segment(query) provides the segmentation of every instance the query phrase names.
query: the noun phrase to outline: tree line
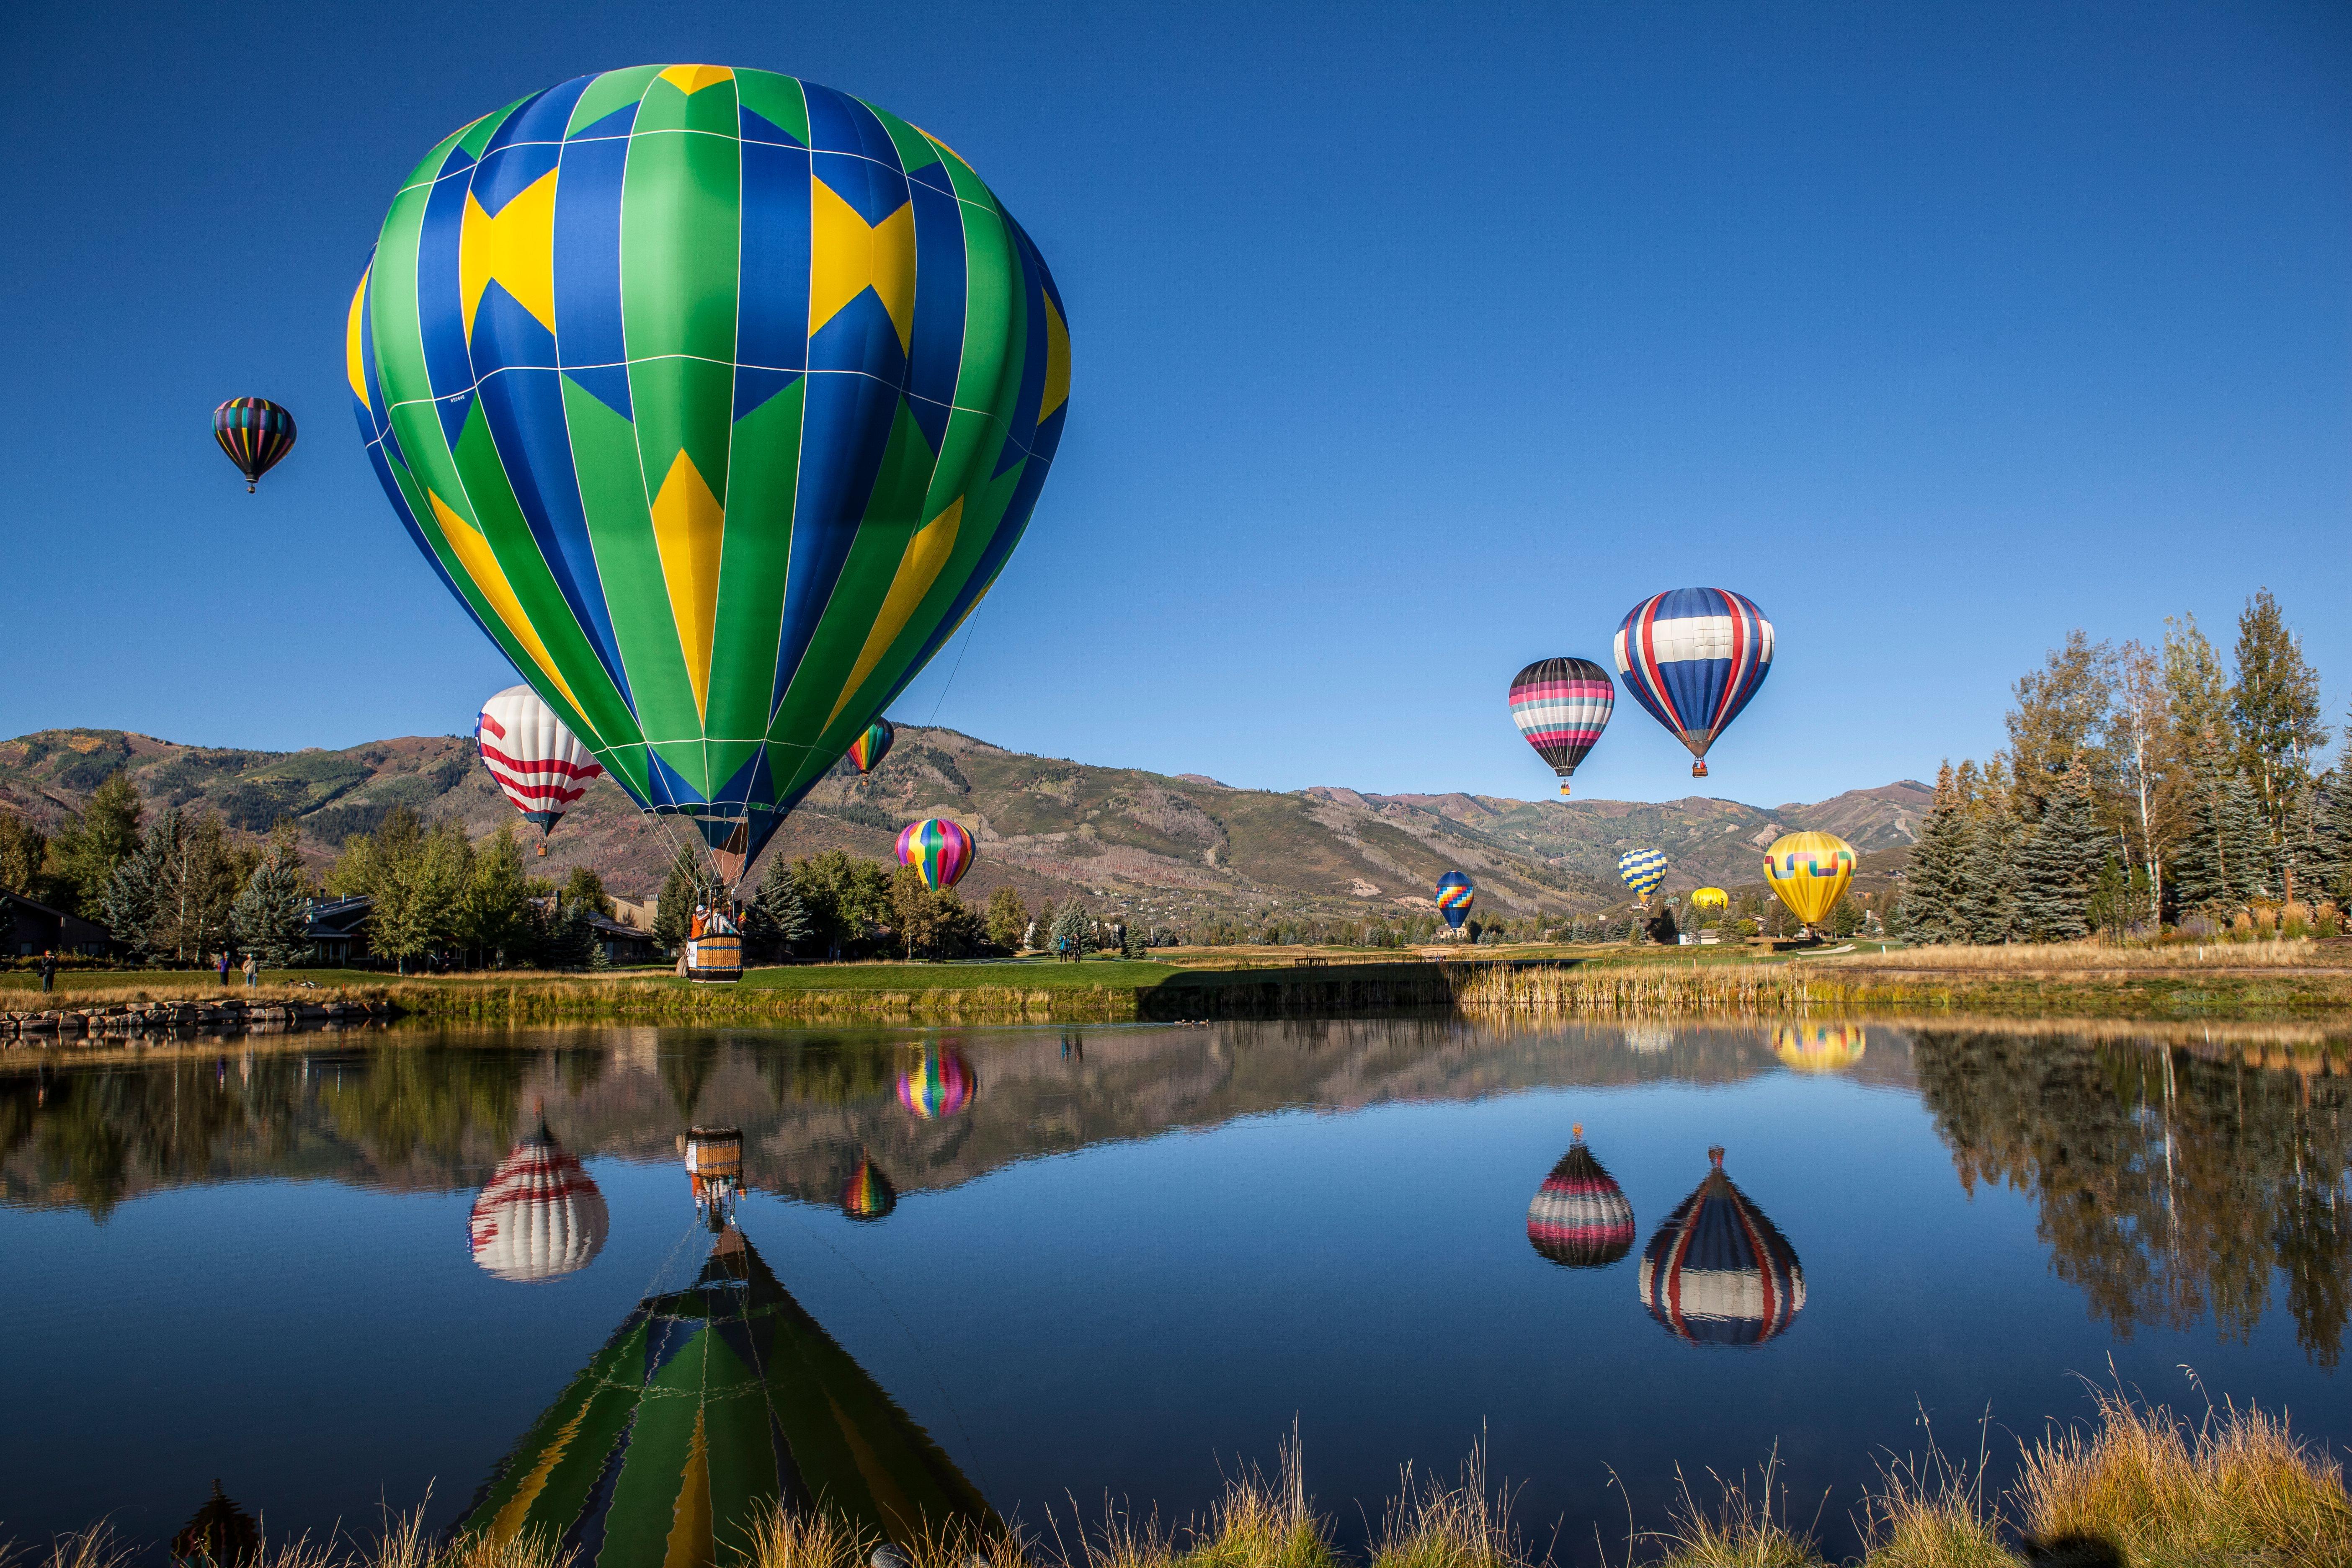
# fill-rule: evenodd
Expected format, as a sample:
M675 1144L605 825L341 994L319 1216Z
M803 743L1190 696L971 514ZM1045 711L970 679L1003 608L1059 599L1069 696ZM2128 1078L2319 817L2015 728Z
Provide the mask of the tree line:
M2094 643L2079 629L2013 687L2006 745L1985 761L1942 765L1892 923L1916 941L1979 943L2157 934L2168 926L2195 935L2335 933L2352 889L2352 775L2319 764L2331 733L2324 722L2319 678L2267 588L2246 602L2228 662L2190 616L2168 620L2158 642Z

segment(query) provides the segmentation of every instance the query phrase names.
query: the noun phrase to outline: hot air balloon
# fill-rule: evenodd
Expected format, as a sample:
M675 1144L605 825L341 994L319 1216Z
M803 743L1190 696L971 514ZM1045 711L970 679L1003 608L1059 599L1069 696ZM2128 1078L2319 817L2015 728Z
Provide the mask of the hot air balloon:
M928 889L935 892L954 886L971 868L975 853L973 839L968 830L950 819L927 818L906 826L897 837L895 851L900 864L916 869Z
M224 1493L219 1479L214 1479L211 1496L169 1542L172 1561L187 1568L242 1568L261 1559L263 1543L259 1529L252 1516Z
M216 406L213 418L215 441L248 480L248 493L254 493L258 479L289 453L297 439L296 423L289 411L265 398L235 398Z
M869 774L885 759L895 741L895 728L887 719L877 718L852 742L846 754L860 774Z
M729 1127L696 1128L687 1134L684 1152L691 1194L697 1210L715 1234L733 1225L735 1210L742 1191L742 1136L740 1129Z
M603 1194L578 1159L560 1145L543 1121L535 1133L518 1143L478 1194L470 1215L469 1246L475 1264L495 1278L520 1283L543 1282L584 1268L602 1250L610 1231L609 1213Z
M686 952L686 975L694 983L725 984L740 982L742 971L741 938L739 930L724 908L698 904L691 917Z
M858 1540L893 1542L901 1556L925 1543L951 1542L988 1561L1005 1527L945 1453L786 1290L738 1227L725 1226L692 1285L643 1300L502 1461L456 1529L501 1545L532 1535L583 1568L634 1568L660 1563L703 1568L734 1560L752 1531L778 1510L806 1519L822 1507Z
M1689 896L1689 904L1693 909L1701 910L1712 909L1718 910L1727 908L1728 895L1723 889L1712 887L1704 887L1695 889Z
M969 1104L977 1086L972 1071L951 1042L940 1047L925 1047L918 1063L898 1074L895 1090L903 1107L924 1121L952 1119Z
M569 808L585 794L588 784L604 772L551 708L528 685L516 685L499 691L485 702L478 719L476 734L482 759L508 800L543 833L538 853L546 854L544 838Z
M1662 852L1654 849L1633 849L1622 854L1617 862L1617 869L1623 883L1635 893L1643 908L1647 906L1650 894L1663 880L1667 869L1667 860Z
M1832 834L1801 831L1778 838L1764 857L1764 872L1772 890L1806 927L1819 925L1849 885L1854 868L1855 854L1852 845Z
M1509 700L1513 720L1530 745L1561 779L1560 794L1568 796L1574 769L1601 736L1614 708L1614 687L1606 672L1598 665L1581 658L1563 658L1540 660L1523 668L1511 683Z
M431 150L394 197L347 317L347 371L363 437L387 499L446 587L644 811L695 828L730 889L790 810L935 654L997 577L1030 519L1068 414L1070 342L1059 295L1034 246L964 160L925 131L845 94L773 73L709 65L649 65L577 78L475 120Z
M1572 1268L1599 1268L1612 1264L1628 1255L1636 1235L1633 1208L1615 1180L1587 1149L1580 1124L1573 1126L1571 1149L1554 1167L1529 1205L1527 1220L1528 1239L1537 1252L1556 1264Z
M875 1164L866 1152L861 1148L856 1165L840 1192L838 1204L850 1219L865 1222L879 1221L894 1211L898 1199L896 1188Z
M1709 1345L1759 1346L1783 1331L1806 1301L1803 1272L1791 1245L1722 1172L1723 1149L1709 1149L1710 1173L1658 1229L1644 1250L1637 1279L1642 1303L1667 1331L1690 1342Z
M1453 931L1460 931L1475 902L1475 890L1469 878L1459 871L1449 871L1441 878L1436 887L1435 900L1439 911Z
M1830 1072L1849 1068L1864 1057L1867 1040L1866 1029L1860 1025L1837 1025L1777 1026L1774 1032L1775 1053L1783 1063L1794 1070L1809 1072Z
M1630 611L1614 640L1614 660L1633 697L1693 753L1692 777L1706 777L1706 752L1760 688L1773 658L1774 628L1753 602L1737 594L1716 588L1687 588L1653 595Z

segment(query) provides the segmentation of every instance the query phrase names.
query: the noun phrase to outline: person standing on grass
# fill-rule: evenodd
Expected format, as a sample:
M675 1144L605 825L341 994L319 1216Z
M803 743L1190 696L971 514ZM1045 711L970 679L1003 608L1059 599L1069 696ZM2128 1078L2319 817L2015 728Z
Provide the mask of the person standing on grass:
M44 950L39 965L40 989L44 994L53 991L57 964L54 950Z
M249 951L243 961L242 969L248 994L257 989L259 966L257 956Z
M226 950L216 954L216 972L219 984L225 988L230 963L230 955Z

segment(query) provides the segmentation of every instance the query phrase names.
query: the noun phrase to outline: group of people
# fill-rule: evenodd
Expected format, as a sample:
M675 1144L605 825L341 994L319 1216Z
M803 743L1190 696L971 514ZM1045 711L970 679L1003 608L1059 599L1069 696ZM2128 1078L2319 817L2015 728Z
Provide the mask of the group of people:
M249 952L244 958L240 967L248 991L257 988L260 965L257 955ZM215 967L221 984L226 987L233 963L233 954L224 951L215 955Z

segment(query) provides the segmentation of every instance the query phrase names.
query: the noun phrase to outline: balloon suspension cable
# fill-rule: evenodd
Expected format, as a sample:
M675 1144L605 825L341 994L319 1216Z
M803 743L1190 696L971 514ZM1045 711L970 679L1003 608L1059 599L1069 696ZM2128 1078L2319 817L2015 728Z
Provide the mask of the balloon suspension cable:
M933 712L925 727L935 727L937 718L946 697L951 689L976 631L977 616L979 606L976 603L967 617L962 647L935 705Z

